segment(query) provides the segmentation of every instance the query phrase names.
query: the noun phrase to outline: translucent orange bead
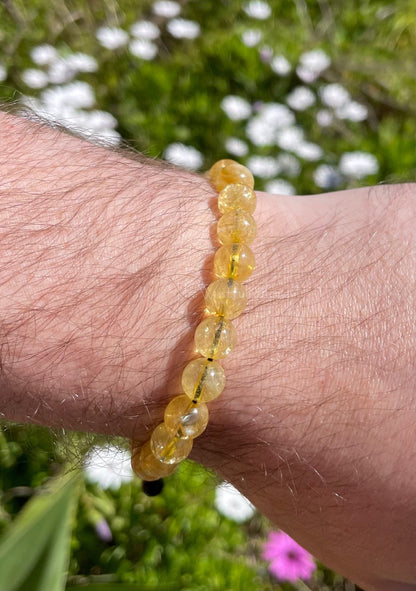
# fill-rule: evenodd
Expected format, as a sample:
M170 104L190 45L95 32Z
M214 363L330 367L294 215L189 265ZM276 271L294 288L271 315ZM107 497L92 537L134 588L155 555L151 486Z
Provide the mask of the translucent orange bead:
M199 402L206 402L217 398L221 393L225 386L225 374L223 368L215 361L210 361L203 358L192 360L185 368L182 375L182 386L187 396L192 400Z
M135 447L132 451L132 457L131 462L132 468L136 475L147 481L153 481L168 476L174 472L176 468L176 464L169 464L163 463L155 457L151 450L150 441L147 441L141 448Z
M219 277L231 278L240 281L246 280L251 274L255 267L255 258L253 253L247 245L236 243L225 245L219 248L216 253L214 259L214 268L215 274Z
M185 459L191 451L192 447L192 439L188 438L182 438L173 434L169 431L164 423L162 423L154 429L150 439L150 445L153 455L163 463L170 464L175 464Z
M223 214L236 209L241 209L251 214L253 213L256 207L256 194L251 188L238 183L236 184L231 184L227 186L219 193L218 200L218 208Z
M174 434L180 430L182 437L187 437L194 438L200 435L205 429L207 425L209 417L208 407L203 403L198 404L193 403L187 395L181 395L172 399L165 410L164 421L167 429Z
M243 243L250 244L256 236L257 232L257 226L253 217L248 213L240 209L237 209L224 214L218 221L217 228L217 233L218 239L222 244Z
M237 335L235 329L230 320L225 319L224 317L210 316L203 320L196 329L194 338L196 350L204 357L212 359L217 359L224 358L230 352L237 342Z
M232 319L240 315L245 308L247 301L246 289L244 285L232 279L220 278L211 283L206 290L205 299L206 308L209 313L224 317L228 319Z
M230 159L223 159L214 164L208 173L208 177L214 188L220 191L228 185L231 184L238 183L247 186L252 189L254 186L254 179L250 171L242 165Z

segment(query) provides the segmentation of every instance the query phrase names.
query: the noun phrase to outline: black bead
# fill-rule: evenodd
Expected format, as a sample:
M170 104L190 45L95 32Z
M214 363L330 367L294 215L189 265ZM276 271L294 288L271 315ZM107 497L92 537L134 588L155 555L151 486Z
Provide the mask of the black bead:
M150 481L143 481L142 484L142 489L145 494L150 497L156 496L162 492L164 485L163 479L158 479L160 480Z

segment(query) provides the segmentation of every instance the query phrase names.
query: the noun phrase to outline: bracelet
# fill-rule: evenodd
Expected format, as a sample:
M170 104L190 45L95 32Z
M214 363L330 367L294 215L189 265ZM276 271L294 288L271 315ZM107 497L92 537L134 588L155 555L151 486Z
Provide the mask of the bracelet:
M184 393L172 399L166 408L163 422L154 429L149 440L143 444L131 441L132 469L143 481L143 491L150 496L158 494L163 486L162 478L174 472L178 464L190 454L194 439L204 431L208 423L209 413L206 403L218 397L225 387L225 375L222 367L217 360L226 357L236 344L236 331L231 321L242 313L246 305L246 288L241 282L250 277L255 265L254 255L248 245L254 240L257 230L256 223L252 215L256 206L253 176L247 168L232 160L224 159L219 161L208 171L207 176L212 186L218 191L218 208L222 215L217 223L217 237L222 246L216 251L214 259L214 271L217 278L207 288L205 295L206 318L195 329L195 351L201 355L187 364L182 373L182 386Z

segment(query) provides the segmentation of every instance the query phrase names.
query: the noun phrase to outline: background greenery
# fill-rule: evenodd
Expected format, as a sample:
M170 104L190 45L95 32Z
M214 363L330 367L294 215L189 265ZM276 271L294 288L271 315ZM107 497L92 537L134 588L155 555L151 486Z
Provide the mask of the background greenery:
M377 157L379 172L360 179L342 175L338 188L387 181L414 180L415 157L414 82L415 4L409 0L397 0L393 3L377 0L319 0L271 1L272 17L254 22L242 9L243 3L234 0L181 2L183 17L200 23L201 33L195 40L173 38L160 19L154 17L151 1L110 0L100 1L7 0L0 4L0 62L7 74L0 86L0 101L22 101L25 96L38 97L43 93L24 84L23 71L35 67L29 54L38 44L49 43L63 56L79 51L95 57L99 67L96 72L78 74L76 79L88 82L94 90L97 108L111 113L118 120L117 132L146 155L161 157L168 145L179 141L200 151L205 168L227 154L225 143L230 136L244 140L249 153L239 160L246 163L252 155L278 157L282 150L277 146L255 146L247 136L245 120L232 121L220 106L225 95L241 96L254 106L274 102L283 104L291 91L302 83L295 71L302 53L321 47L332 61L316 81L308 85L318 98L311 108L296 112L296 121L308 139L324 148L319 162L299 158L300 173L283 172L280 178L291 183L298 193L320 193L313 176L318 164L328 164L336 168L344 152L365 151ZM87 583L112 582L134 583L134 589L205 590L241 589L245 590L292 589L290 584L279 584L271 578L261 557L261 547L271 526L258 514L243 527L220 515L214 505L216 478L190 462L169 479L162 495L152 500L142 495L139 481L126 482L117 490L105 490L84 480L78 487L78 507L73 523L68 588ZM43 429L5 424L0 433L0 533L6 531L28 500L53 476L78 462L87 443L76 435L61 437ZM99 26L117 26L126 30L140 18L156 22L161 30L156 58L148 60L139 59L124 48L111 51L99 45L95 33ZM336 120L324 129L317 123L320 87L333 82L342 84L369 111L365 121ZM316 590L351 590L355 587L321 565L309 588ZM276 76L260 49L264 47L287 58L293 68L287 76ZM258 46L248 48L240 38L250 28L259 29L264 37ZM97 535L95 527L103 518L109 524L114 540L104 543ZM256 187L265 188L266 178L256 178Z

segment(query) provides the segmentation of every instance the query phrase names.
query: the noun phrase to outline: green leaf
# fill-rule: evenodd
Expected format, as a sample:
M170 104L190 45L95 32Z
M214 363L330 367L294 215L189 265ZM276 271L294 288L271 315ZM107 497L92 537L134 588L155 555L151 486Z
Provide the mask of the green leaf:
M0 542L0 591L62 591L65 587L66 571L69 557L71 528L79 489L79 474L71 475L65 475L54 481L47 492L32 498L23 509Z

